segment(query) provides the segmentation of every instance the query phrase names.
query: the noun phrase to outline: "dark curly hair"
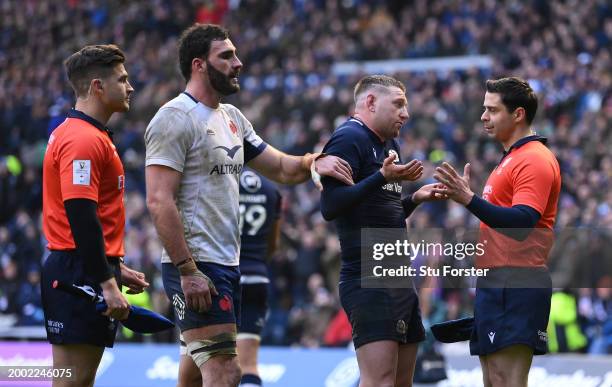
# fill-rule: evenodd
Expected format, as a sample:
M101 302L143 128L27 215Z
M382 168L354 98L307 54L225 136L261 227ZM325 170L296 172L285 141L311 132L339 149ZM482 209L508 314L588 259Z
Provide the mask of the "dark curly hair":
M181 73L187 82L191 79L191 65L194 58L202 58L206 59L209 53L212 41L228 39L229 35L227 30L217 25L211 24L204 24L196 23L183 32L179 40L179 64Z

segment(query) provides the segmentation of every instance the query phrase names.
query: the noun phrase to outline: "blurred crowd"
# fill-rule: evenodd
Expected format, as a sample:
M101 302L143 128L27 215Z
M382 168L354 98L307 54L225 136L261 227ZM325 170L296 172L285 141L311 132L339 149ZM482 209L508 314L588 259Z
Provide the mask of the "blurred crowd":
M355 0L269 1L245 0L142 0L126 2L118 0L0 0L0 314L16 316L11 323L40 326L42 319L38 285L40 265L46 254L41 227L41 165L48 135L64 118L74 99L64 75L62 60L85 44L115 43L125 50L130 81L135 88L130 113L115 115L109 123L126 170L126 263L145 272L152 284L145 298L138 301L164 313L171 313L159 275L160 243L145 206L143 133L148 122L158 108L182 90L184 83L178 72L176 43L180 31L194 22L219 23L228 28L244 66L241 77L242 91L226 100L240 108L267 142L294 155L321 149L336 126L351 114L352 87L363 74L335 76L332 65L340 61L403 59L465 55L491 55L493 67L454 71L399 72L394 75L406 83L411 119L401 130L402 159L420 158L426 165L423 181L404 187L406 193L431 180L434 165L446 160L460 169L468 160L472 165L472 188L478 193L503 151L484 135L480 121L485 79L511 75L526 78L538 94L540 105L533 129L549 138L549 145L559 160L564 178L556 229L587 228L601 230L598 249L570 257L559 247L551 260L552 269L565 273L590 260L598 262L597 270L581 271L581 292L575 291L578 313L588 341L583 350L595 343L598 352L612 351L610 281L612 210L612 71L612 4L607 0L511 1L475 0L455 1L433 0L398 1ZM311 183L284 188L282 248L271 258L272 308L263 343L282 345L343 345L350 341L350 329L340 309L336 290L339 267L339 246L332 226L319 216L319 193ZM424 286L420 293L425 318L430 322L470 314L471 291L450 289L435 283ZM461 206L449 201L420 206L408 221L414 229L477 227L477 220Z

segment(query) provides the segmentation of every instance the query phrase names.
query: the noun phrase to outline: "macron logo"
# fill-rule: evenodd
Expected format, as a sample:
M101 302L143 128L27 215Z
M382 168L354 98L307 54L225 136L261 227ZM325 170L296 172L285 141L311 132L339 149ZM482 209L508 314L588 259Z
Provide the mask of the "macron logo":
M489 332L488 335L490 342L492 343L494 342L494 338L496 333L494 332Z
M225 151L229 157L233 159L236 153L241 147L241 145L237 145L232 148L231 149L224 146L218 146L213 149L221 149Z

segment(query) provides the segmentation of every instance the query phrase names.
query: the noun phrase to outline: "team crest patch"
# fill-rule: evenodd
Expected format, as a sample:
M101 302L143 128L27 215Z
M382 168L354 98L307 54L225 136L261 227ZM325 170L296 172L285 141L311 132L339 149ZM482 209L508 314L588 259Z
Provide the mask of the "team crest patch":
M238 129L235 123L231 120L230 119L229 125L231 130L233 134L237 136L238 134Z
M226 294L227 295L223 295L222 297L219 301L219 305L220 309L226 312L227 312L231 311L232 307L232 300L230 296Z
M400 162L400 158L398 154L395 150L391 149L388 152L388 156L390 156L394 155L395 157L394 161L392 162L395 164L399 164Z
M73 160L73 185L83 185L88 186L90 185L91 167L91 160Z
M404 320L398 320L396 326L396 330L398 333L403 335L406 334L407 330L407 328L406 324Z

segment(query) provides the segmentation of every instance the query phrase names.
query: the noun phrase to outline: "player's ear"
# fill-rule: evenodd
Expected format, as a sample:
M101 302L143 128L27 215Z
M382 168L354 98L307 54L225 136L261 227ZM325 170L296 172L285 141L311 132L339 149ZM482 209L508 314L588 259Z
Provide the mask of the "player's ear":
M513 115L514 119L517 123L525 119L525 109L522 107L517 107L513 113Z
M375 112L376 96L373 94L368 94L366 97L366 106L369 112Z
M192 63L192 74L196 72L200 72L201 73L205 72L206 68L206 61L201 58L193 58Z
M95 78L90 81L90 85L88 94L94 94L92 95L100 94L102 93L104 88L103 86L103 82L100 78Z

